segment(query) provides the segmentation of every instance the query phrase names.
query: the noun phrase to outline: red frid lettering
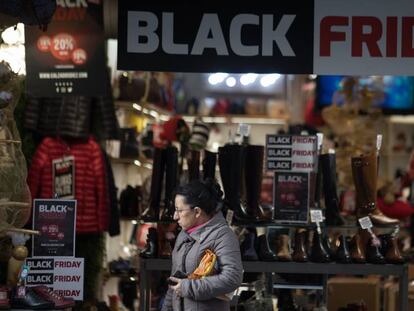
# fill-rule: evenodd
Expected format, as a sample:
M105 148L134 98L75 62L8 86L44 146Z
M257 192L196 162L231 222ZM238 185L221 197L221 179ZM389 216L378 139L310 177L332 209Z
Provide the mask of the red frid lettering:
M372 16L353 16L352 19L351 53L352 57L362 57L364 43L368 50L369 56L376 57L383 57L383 53L387 57L398 57L398 33L399 21L397 16L388 16L384 26L379 18ZM346 31L332 31L333 26L349 26L349 17L343 16L325 16L320 23L320 56L331 57L331 48L332 42L339 41L346 41ZM413 35L414 33L414 17L410 16L401 17L401 45L400 57L414 57ZM380 47L378 43L382 38L384 33L385 37L385 50L381 51ZM363 32L369 27L371 29L367 32Z
M352 17L352 57L362 57L362 47L364 42L366 44L370 55L374 57L382 57L382 55L377 42L381 39L382 33L382 26L381 21L375 17L363 16ZM367 33L364 33L364 26L368 26L371 28L371 32Z
M402 48L401 46L402 52L402 57L414 57L413 39L413 35L414 17L403 17L402 22Z
M386 44L386 56L389 57L396 57L397 55L397 33L398 29L397 28L397 24L398 20L397 17L387 17L387 24L386 37L387 35Z
M348 26L349 21L348 17L340 16L327 16L322 19L320 25L320 56L331 56L331 41L346 41L346 36L345 32L335 32L331 31L332 26Z

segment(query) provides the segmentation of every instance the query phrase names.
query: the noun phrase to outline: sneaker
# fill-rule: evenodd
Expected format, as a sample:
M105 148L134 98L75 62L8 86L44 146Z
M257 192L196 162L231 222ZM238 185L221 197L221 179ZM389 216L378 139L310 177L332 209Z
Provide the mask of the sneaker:
M0 286L0 310L5 310L10 309L10 302L8 296L8 288L6 287Z
M34 292L32 288L28 287L24 287L24 292L22 293L18 287L14 289L11 301L11 307L14 309L30 309L34 310L45 309L54 309L54 304L41 298L36 292Z
M43 299L50 302L54 304L54 308L57 309L62 309L74 307L75 303L74 299L66 298L55 293L52 288L50 288L46 286L34 286L36 287L32 287L33 291Z

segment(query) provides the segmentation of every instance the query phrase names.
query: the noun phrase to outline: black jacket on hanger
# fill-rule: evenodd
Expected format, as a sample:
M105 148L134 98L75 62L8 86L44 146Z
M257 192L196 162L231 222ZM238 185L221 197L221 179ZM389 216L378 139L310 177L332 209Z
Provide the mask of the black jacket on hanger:
M29 98L25 112L24 119L24 127L43 136L48 136L53 137L57 136L79 138L87 138L91 133L92 116L98 115L94 111L98 110L101 119L103 135L105 139L117 139L119 136L119 126L116 117L112 98L108 97L99 97L95 98L79 96L64 96L66 97L46 98Z

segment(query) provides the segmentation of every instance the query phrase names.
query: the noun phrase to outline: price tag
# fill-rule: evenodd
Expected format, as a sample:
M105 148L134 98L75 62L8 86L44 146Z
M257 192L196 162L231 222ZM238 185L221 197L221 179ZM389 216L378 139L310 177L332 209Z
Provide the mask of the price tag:
M369 216L364 217L359 219L358 220L362 229L370 229L374 226L373 225Z
M226 216L226 220L229 225L232 225L232 223L234 215L234 211L230 209L228 209L227 212Z
M239 126L238 131L241 136L246 137L250 136L251 125L250 127L250 125L241 123L240 125L239 123Z
M377 135L377 139L376 146L378 152L381 148L382 142L382 135Z
M323 222L324 216L323 218L322 210L318 209L312 209L310 210L311 222L315 223L319 223Z

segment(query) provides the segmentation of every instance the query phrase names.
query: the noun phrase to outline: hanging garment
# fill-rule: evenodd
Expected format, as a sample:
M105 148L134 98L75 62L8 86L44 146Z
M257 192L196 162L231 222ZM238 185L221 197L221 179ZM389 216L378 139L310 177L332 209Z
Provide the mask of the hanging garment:
M111 237L116 236L120 234L120 215L118 207L117 194L117 189L115 183L113 172L111 165L110 160L107 154L101 149L103 156L105 165L105 169L106 183L109 207L108 220L108 232Z
M103 138L110 139L119 139L119 126L116 117L112 98L108 97L93 98L78 96L68 96L57 98L30 98L27 104L24 117L24 127L37 133L43 136L57 137L86 138L90 135L93 122L92 117L99 114L102 125L102 132Z
M76 233L89 233L106 231L108 228L108 201L105 176L105 168L103 156L99 146L92 136L87 141L79 141L65 142L61 139L47 137L40 144L33 157L27 180L33 198L53 198L53 177L52 166L53 160L61 159L70 156L74 156L75 175L74 179L75 185L74 197L77 201Z

